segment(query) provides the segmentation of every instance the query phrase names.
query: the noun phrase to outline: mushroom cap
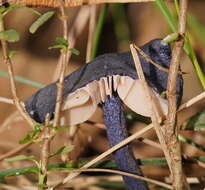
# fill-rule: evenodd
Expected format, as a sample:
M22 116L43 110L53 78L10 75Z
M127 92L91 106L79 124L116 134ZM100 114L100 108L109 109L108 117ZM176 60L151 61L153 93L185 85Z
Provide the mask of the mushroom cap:
M84 65L76 71L65 77L64 81L63 98L63 104L62 109L67 111L69 119L69 124L77 124L86 121L95 112L98 103L105 101L106 97L116 91L123 102L134 111L139 114L146 116L150 116L150 111L146 101L146 97L142 85L138 78L132 56L130 50L129 52L105 54L98 57L89 63ZM57 88L55 83L53 83L39 90L25 101L25 108L31 117L38 122L43 123L48 112L53 119L55 109ZM167 114L167 101L159 96L160 94L166 90L167 84L168 73L158 69L158 68L146 61L143 56L139 55L139 58L147 81L153 92L159 100L160 107L163 114ZM171 57L171 49L169 44L161 43L161 39L155 39L145 44L144 46L140 47L154 62L166 68L169 68ZM180 74L177 79L177 86L176 90L177 96L177 104L179 105L182 97L183 87L183 80Z

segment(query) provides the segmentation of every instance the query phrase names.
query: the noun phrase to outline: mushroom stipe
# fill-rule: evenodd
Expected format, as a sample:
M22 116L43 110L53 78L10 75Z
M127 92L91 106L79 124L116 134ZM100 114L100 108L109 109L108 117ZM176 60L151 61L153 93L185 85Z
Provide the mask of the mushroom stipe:
M113 146L127 137L127 131L124 117L122 109L121 101L136 113L149 117L151 113L147 104L146 96L142 85L137 75L133 59L130 51L122 53L105 54L98 57L89 63L84 65L76 71L65 77L64 82L62 111L65 111L68 117L68 124L72 125L84 122L90 118L94 113L99 103L103 103L104 114L104 118L107 129L108 138L111 146ZM56 83L53 83L38 91L25 101L25 107L30 116L37 122L42 123L45 121L45 117L48 112L53 119L56 101L56 92L57 90ZM152 64L150 64L143 56L138 55L148 84L158 100L160 105L162 115L167 115L167 100L162 98L160 94L166 91L168 77L168 73L159 69ZM169 68L171 57L171 49L169 44L162 43L161 39L156 39L147 43L140 48L154 62L165 68ZM115 159L120 170L142 175L140 169L135 163L133 155L128 146L127 146L120 149L115 152ZM123 177L126 184L129 190L146 190L148 188L145 182L128 177ZM181 75L178 75L176 88L177 104L179 107L183 92L183 80Z

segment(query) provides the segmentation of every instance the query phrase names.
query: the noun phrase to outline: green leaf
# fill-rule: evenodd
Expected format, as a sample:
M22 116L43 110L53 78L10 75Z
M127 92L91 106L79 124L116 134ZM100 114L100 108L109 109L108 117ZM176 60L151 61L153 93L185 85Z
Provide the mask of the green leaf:
M24 144L31 141L36 141L36 137L35 136L39 133L41 132L40 126L38 125L37 125L33 128L35 129L29 132L28 133L25 138L24 138L20 140L19 139L19 144Z
M70 50L73 54L78 55L81 53L76 49L74 48L69 48L69 52Z
M32 138L30 134L26 134L28 135L22 139L19 140L19 144L25 144L26 143L34 140L33 137Z
M17 31L13 29L9 29L11 30L5 30L0 32L0 40L5 40L9 42L15 42L19 40L19 35Z
M74 148L74 146L72 145L68 146L64 146L62 147L54 153L49 156L50 159L51 157L65 153L71 152Z
M17 54L17 51L13 50L10 50L9 52L9 56L10 58Z
M29 30L32 34L36 32L38 28L51 18L55 13L54 11L48 11L48 12L39 17L31 26L29 29Z
M69 42L65 39L60 37L57 37L56 40L57 43L63 45L67 47L69 46Z
M60 44L56 44L58 45L55 45L48 47L49 50L54 49L60 49L65 48L65 46Z
M34 161L35 160L36 162L36 158L33 156L31 156L19 155L14 157L8 158L6 158L5 161L10 162L12 162L24 160L33 160Z

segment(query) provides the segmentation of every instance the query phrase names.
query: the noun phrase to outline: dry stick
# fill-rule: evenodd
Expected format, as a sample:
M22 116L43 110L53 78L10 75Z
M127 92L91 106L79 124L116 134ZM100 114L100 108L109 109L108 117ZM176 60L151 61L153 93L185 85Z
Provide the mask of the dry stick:
M183 47L184 43L184 39L186 22L186 16L187 10L188 0L180 0L180 5L179 26L179 39L174 42L174 45L172 53L172 57L169 74L168 75L167 93L168 101L168 112L167 119L165 123L165 129L166 143L169 148L170 157L171 161L171 171L173 182L173 184L174 190L177 190L190 189L183 172L182 166L182 162L180 144L177 136L178 134L178 129L176 123L176 114L177 110L176 97L176 82L178 73L180 57Z
M98 6L94 5L90 7L90 13L89 28L88 39L87 46L86 59L86 63L88 63L89 62L91 57L92 47L94 36L93 34L95 33L96 25L96 19L97 7Z
M107 172L121 175L128 176L138 179L139 179L155 184L168 189L172 189L172 186L162 182L145 177L134 174L132 174L130 173L117 170L109 169L91 168L93 169L79 169L67 171L61 171L64 172Z
M145 90L148 101L149 102L150 110L152 110L151 117L151 119L155 129L157 135L163 150L169 167L171 170L171 161L169 155L168 147L166 146L164 134L163 128L160 124L162 120L162 116L163 114L160 107L158 106L159 104L158 100L157 100L155 95L150 90L148 86L142 69L138 55L136 50L134 47L134 45L130 45L131 52L133 57L137 73L138 73L138 76L142 83L144 90Z
M2 97L0 97L0 102L2 102L8 104L13 104L13 100L8 98Z
M191 107L191 106L205 98L205 92L202 92L202 93L189 100L185 103L181 105L177 111L178 112L182 111L187 108Z
M50 151L50 144L52 139L51 130L48 126L49 124L49 116L50 118L49 114L47 114L45 119L45 123L44 130L42 137L42 142L41 159L42 166L41 168L41 172L40 170L42 177L43 175L43 182L42 182L45 186L41 187L39 187L40 190L42 189L46 189L44 188L46 185L47 183L47 174L48 166Z
M137 2L135 3L144 2L153 2L156 0L66 0L65 3L65 7L70 7L86 5L90 5L106 3L132 3ZM2 6L2 4L7 2L11 4L23 5L37 7L50 7L54 8L59 7L59 5L58 0L10 0L6 1L1 1L0 6Z
M152 140L145 138L142 137L138 138L138 141L143 142L143 143L151 146L159 149L162 150L161 145L158 143Z
M60 117L61 108L62 104L63 84L66 67L67 66L68 54L70 54L71 53L62 49L61 50L61 57L60 68L60 72L58 77L59 81L57 83L57 94L55 110L55 115L53 125L55 127L57 127L59 123ZM68 25L66 16L65 11L64 4L63 0L59 0L61 14L61 18L63 26L63 36L65 40L68 40Z
M130 136L121 142L104 152L86 164L82 167L79 169L84 169L88 168L104 158L118 149L124 146L140 136L148 131L153 128L153 125L151 124L147 126L146 127ZM61 182L55 186L54 187L58 186L59 185L67 183L69 181L80 174L80 171L79 173L71 174L66 177L63 181L64 182Z
M145 58L146 61L152 64L160 70L168 73L169 71L170 70L156 63L145 53L144 52L144 51L135 45L133 43L133 45L140 55L144 57L142 58ZM178 70L178 74L183 75L183 74L187 74L187 73L179 71Z
M174 174L173 171L176 171L176 166L178 169L181 163L179 160L175 160L178 161L179 161L177 166L173 164L177 164L173 161L176 157L176 152L174 155L172 151L170 151L170 139L167 138L167 133L166 135L167 130L163 130L163 127L161 127L159 122L157 120L157 114L159 111L154 101L153 93L150 93L150 91L146 82L142 68L140 64L139 57L138 59L137 53L133 47L135 46L131 45L131 50L134 60L136 68L138 75L142 82L148 98L151 105L152 114L151 117L153 124L154 124L157 135L161 144L170 169L172 175L179 177L179 174L175 172ZM179 144L178 139L176 134L175 138L175 142L178 142L178 146ZM176 190L180 190L180 189L175 187L174 183L173 181L173 185ZM182 184L182 179L176 184ZM188 183L186 186L186 189L188 189ZM181 167L181 172L182 170L182 165ZM183 176L184 180L186 179Z
M33 127L35 124L36 126L36 122L33 120L31 118L25 110L20 101L17 95L16 84L15 85L14 74L12 62L8 54L8 46L7 41L2 39L1 42L3 54L3 58L4 62L7 66L9 77L11 89L12 94L13 98L13 101L16 107L25 120ZM4 31L4 25L2 15L0 15L0 31Z
M63 49L61 49L61 56L59 64L60 64L59 69L59 74L58 79L60 80L56 83L57 87L56 103L55 110L55 115L53 125L53 127L57 127L59 125L61 109L62 105L63 86L64 78L65 73L68 59L70 52L66 50L66 51ZM47 168L49 161L49 156L50 144L55 135L55 132L48 129L45 129L45 134L49 135L49 137L43 141L42 160L42 167L43 165L42 171L45 178L43 183L47 184L46 183L47 173ZM67 18L65 13L65 9L63 0L58 0L60 7L59 7L61 14L61 18L63 26L63 36L65 40L68 40L68 27ZM48 123L49 123L48 116L47 118ZM44 189L44 187L40 188L43 189ZM51 133L52 131L52 135Z

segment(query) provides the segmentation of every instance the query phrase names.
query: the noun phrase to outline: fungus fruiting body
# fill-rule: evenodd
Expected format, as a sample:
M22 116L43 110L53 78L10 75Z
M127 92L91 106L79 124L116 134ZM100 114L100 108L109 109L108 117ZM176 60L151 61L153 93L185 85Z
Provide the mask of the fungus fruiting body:
M62 111L66 111L68 117L69 123L73 125L76 124L81 123L89 119L95 111L99 103L103 103L104 118L110 145L113 146L127 137L127 131L121 103L122 102L135 112L144 116L150 116L151 112L147 105L145 93L142 85L138 78L132 56L130 50L129 52L108 54L101 55L94 60L78 69L78 70L65 77L64 81L63 98L63 104ZM38 122L43 123L48 112L53 118L56 101L56 84L52 83L34 94L25 101L25 108L31 117ZM147 83L158 100L161 113L165 115L167 112L167 100L162 98L160 94L166 91L168 77L168 73L159 69L155 66L146 61L146 59L142 56L138 54ZM154 62L165 68L169 68L171 57L171 50L169 44L162 43L160 39L155 39L140 47ZM120 170L142 175L140 170L135 161L129 146L125 146L115 152L115 159ZM129 190L137 189L142 190L148 189L145 182L128 177L124 177L124 180L127 185ZM183 80L180 74L177 79L176 93L177 95L177 104L179 105L182 96L183 86Z

